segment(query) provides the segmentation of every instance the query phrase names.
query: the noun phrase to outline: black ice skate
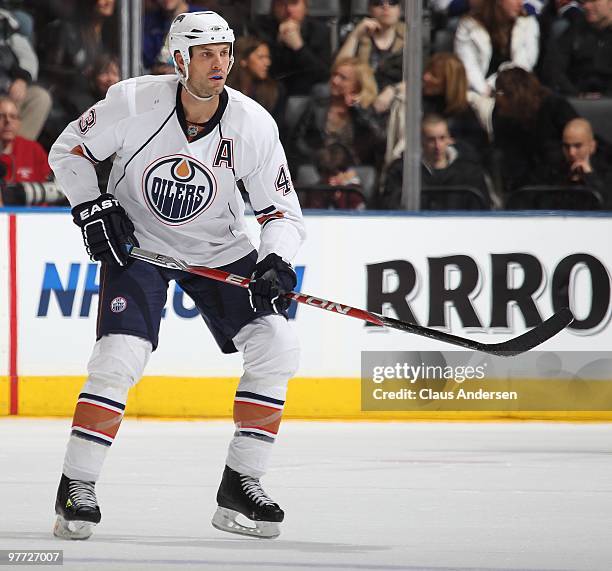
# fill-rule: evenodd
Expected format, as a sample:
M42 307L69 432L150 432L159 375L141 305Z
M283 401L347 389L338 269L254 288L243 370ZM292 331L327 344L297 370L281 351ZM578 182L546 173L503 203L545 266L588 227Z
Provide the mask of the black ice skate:
M91 535L94 527L102 519L95 492L95 483L78 480L71 480L62 474L58 489L55 507L57 518L53 532L55 536L65 539L88 539Z
M263 538L273 538L280 535L279 523L284 520L284 512L278 505L269 498L262 488L258 479L239 473L226 466L217 495L218 508L212 519L212 525L220 530L238 534ZM240 523L236 519L241 515L249 520L248 525Z

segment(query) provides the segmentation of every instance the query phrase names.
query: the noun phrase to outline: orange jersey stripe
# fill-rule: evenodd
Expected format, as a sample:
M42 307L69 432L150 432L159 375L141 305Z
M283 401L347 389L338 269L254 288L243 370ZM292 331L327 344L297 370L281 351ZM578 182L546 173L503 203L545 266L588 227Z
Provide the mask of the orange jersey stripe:
M96 165L96 163L89 158L84 152L81 146L76 146L69 152L74 155L82 157L89 161L92 164Z
M279 219L284 218L284 213L280 212L278 212L268 215L264 215L257 218L257 222L258 221L260 225L262 225L269 220L275 219Z

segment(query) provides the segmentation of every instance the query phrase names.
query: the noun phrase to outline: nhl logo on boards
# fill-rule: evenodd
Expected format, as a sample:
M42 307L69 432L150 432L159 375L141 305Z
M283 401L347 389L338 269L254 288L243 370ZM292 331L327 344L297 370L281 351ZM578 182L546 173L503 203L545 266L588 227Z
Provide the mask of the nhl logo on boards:
M214 175L206 166L191 157L183 155L175 155L159 158L146 168L142 179L143 191L145 202L153 214L163 223L172 226L178 226L192 221L210 207L214 200L217 192L217 185Z
M120 313L124 311L127 307L127 300L123 297L120 296L113 299L110 304L110 308L113 313Z

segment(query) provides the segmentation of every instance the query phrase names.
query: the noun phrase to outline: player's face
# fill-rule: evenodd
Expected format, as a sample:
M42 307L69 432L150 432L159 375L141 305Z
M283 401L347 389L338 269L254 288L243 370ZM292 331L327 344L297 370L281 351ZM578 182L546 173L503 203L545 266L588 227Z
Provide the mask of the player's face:
M261 80L265 80L268 76L268 72L271 64L271 60L269 47L265 44L261 44L252 52L246 60L243 60L244 64L252 75Z
M227 77L230 60L230 44L208 44L193 47L189 67L189 85L196 95L202 97L206 97L212 95L219 95L223 90Z
M13 141L17 134L20 124L19 114L16 106L11 101L5 101L0 103L0 140L5 144Z

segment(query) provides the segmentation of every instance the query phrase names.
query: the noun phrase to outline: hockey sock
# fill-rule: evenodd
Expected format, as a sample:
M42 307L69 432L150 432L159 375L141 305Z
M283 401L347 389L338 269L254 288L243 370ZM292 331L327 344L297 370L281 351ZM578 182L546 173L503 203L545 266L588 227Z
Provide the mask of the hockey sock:
M243 353L244 369L236 394L234 405L235 434L230 444L226 462L227 466L240 473L259 478L264 474L267 468L274 441L278 432L285 401L288 380L296 372L299 356L299 348L296 336L284 317L277 315L260 317L245 325L233 339L235 346Z
M79 396L73 419L71 434L66 453L63 472L68 478L89 481L97 481L108 450L114 440L123 417L127 392L127 388L122 400L119 395L114 395L115 399L83 391Z
M234 405L234 419L236 430L228 451L227 465L241 474L246 474L258 478L265 473L272 447L279 429L284 405L284 401L255 393L239 390L236 394Z
M71 434L65 456L63 471L68 478L95 482L99 477L108 450L114 440L122 420L129 389L138 382L151 352L151 345L149 341L134 336L117 334L102 337L96 344L88 365L89 377L78 399L73 419Z

